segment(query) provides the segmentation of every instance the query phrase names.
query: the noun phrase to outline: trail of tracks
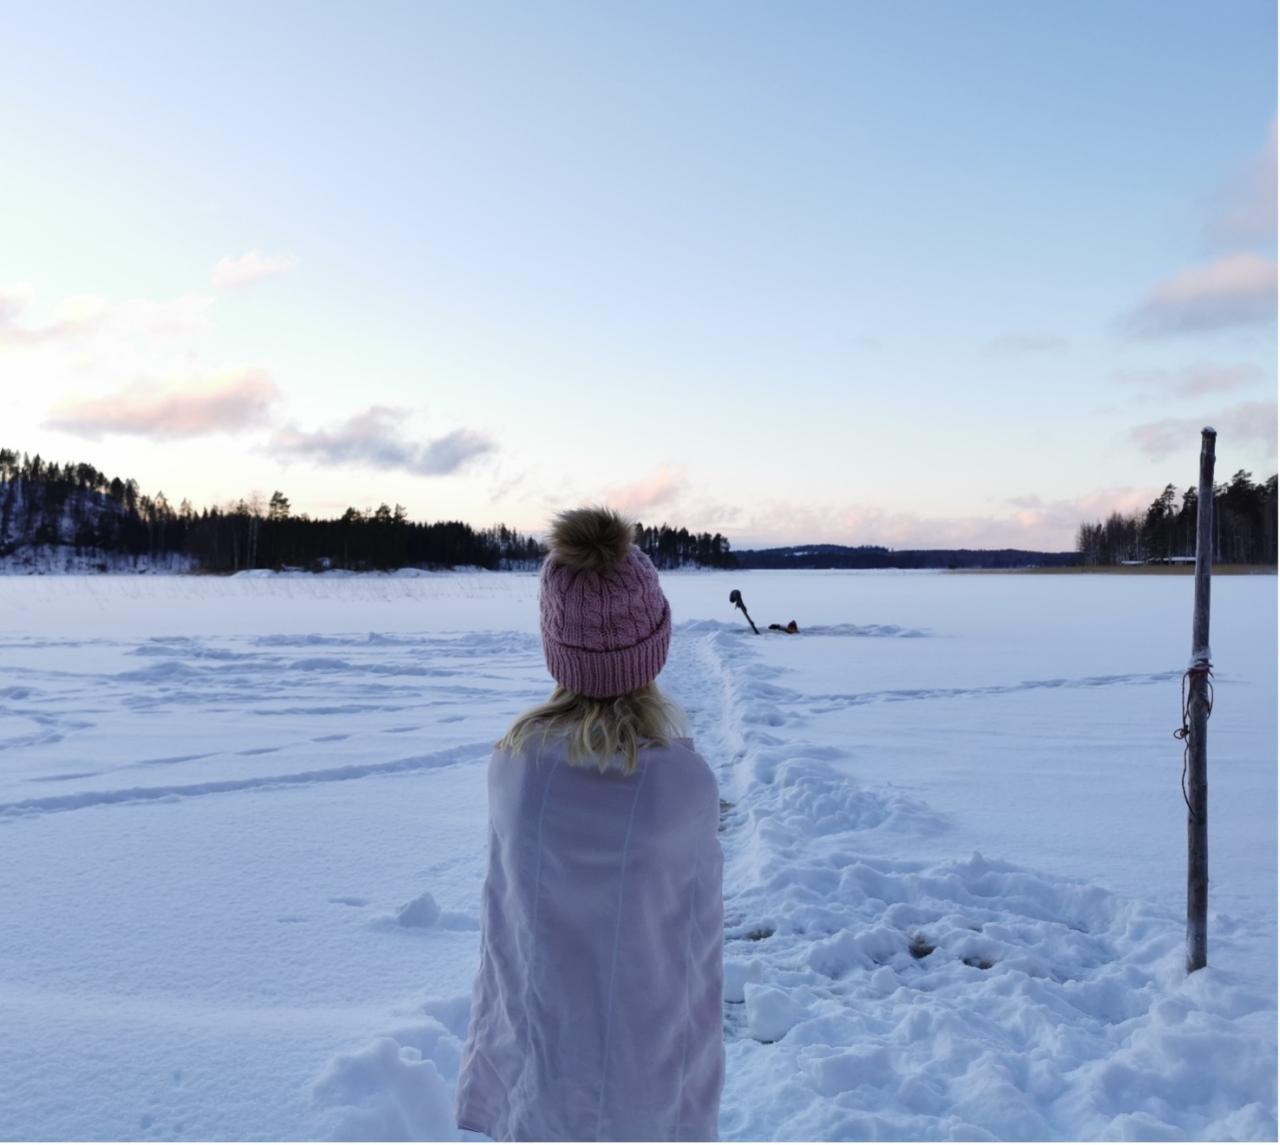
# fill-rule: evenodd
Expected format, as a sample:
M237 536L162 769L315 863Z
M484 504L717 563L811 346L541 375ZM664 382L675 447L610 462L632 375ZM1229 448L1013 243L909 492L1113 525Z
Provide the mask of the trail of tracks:
M379 775L398 774L436 769L458 763L473 762L487 754L492 744L486 741L461 745L430 754L418 755L387 761L330 768L198 783L163 785L80 792L72 794L0 803L0 819L77 810L92 807L248 791L254 790L345 781Z
M1256 1137L1274 1133L1274 1104L1258 1100L1258 1078L1274 1065L1274 1010L1229 988L1187 991L1177 970L1182 941L1180 920L1091 884L973 853L935 862L916 855L945 853L950 816L892 781L855 732L874 704L905 702L921 729L950 702L1013 702L1054 689L1139 687L1170 682L1173 672L856 692L807 693L769 662L769 641L724 624L694 621L678 626L660 683L686 708L696 746L719 777L725 869L725 1036L729 1060L720 1135L737 1139ZM11 644L0 680L0 759L13 763L0 803L0 827L68 811L177 801L249 793L480 764L490 749L483 729L547 692L538 641L527 633L485 632L459 637L359 634L96 643L91 663L115 671L78 671L33 641ZM414 1048L446 1118L455 1052L466 1029L466 996L427 999L417 1020L369 1049L329 1063L344 1108L418 1107L425 1082L385 1046ZM1169 1065L1185 1058L1188 1031L1205 1041L1205 1052L1240 1065L1200 1088ZM920 629L838 625L810 635L829 640L907 639L926 656L930 636ZM428 1139L440 1126L424 1114L411 1133ZM423 938L443 950L452 931L437 926ZM406 755L405 735L424 741Z
M746 634L691 625L675 642L662 681L688 711L695 744L720 777L725 865L725 1033L729 1061L720 1133L736 1139L1027 1139L1130 1136L1189 1121L1211 1126L1226 1106L1252 1108L1252 1128L1274 1127L1274 1112L1256 1104L1244 1084L1222 1106L1207 1093L1198 1099L1171 1082L1169 1062L1179 1058L1183 1024L1198 1007L1180 992L1181 925L1148 904L1119 898L1105 888L980 855L933 863L911 858L914 840L946 834L949 817L890 784L862 786L854 744L813 742L806 717L816 711L883 700L994 696L1047 688L1139 685L1173 679L1173 673L1029 681L1014 685L820 696L789 689ZM1266 1072L1268 1009L1226 1021L1208 1003L1196 1019Z

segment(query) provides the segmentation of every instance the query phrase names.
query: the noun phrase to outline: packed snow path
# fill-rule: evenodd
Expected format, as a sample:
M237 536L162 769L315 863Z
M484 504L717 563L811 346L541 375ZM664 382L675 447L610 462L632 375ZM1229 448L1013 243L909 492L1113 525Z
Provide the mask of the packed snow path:
M946 830L946 818L889 782L862 786L834 765L851 752L773 729L803 728L815 697L789 690L756 658L740 629L696 636L675 660L676 693L707 694L698 681L714 680L713 703L694 709L700 740L720 763L726 860L726 989L729 1095L721 1122L724 1137L751 1139L1146 1139L1184 1135L1251 1139L1273 1133L1274 1109L1266 1104L1275 1016L1264 999L1184 981L1180 920L1090 885L980 855L937 863L907 860L913 839ZM1053 680L1052 687L1139 682L1127 677ZM1239 1073L1205 1068L1224 1057L1246 1067ZM972 688L907 693L916 696L967 694Z
M1177 872L1153 852L1180 837L1173 726L1181 665L1151 640L1140 651L1062 646L1009 662L1020 626L1002 648L983 647L939 592L1045 592L1023 578L914 578L903 600L888 579L790 580L808 593L801 636L763 635L706 616L726 577L666 577L678 621L662 683L689 711L696 744L720 777L725 858L727 1075L721 1136L745 1139L1274 1139L1275 1127L1274 915L1257 909L1273 889L1274 833L1245 810L1273 789L1274 733L1257 693L1274 684L1274 647L1232 656L1233 642L1259 627L1255 598L1246 598L1233 636L1230 581L1214 600L1224 617L1218 655L1242 666L1219 681L1234 699L1214 712L1221 820L1233 836L1215 850L1210 968L1185 977ZM76 615L56 581L14 598L28 614L0 632L0 885L14 922L0 934L0 1135L9 1138L456 1138L451 1103L477 950L488 747L515 713L548 692L526 576L410 582L92 581L111 622ZM890 587L874 623L848 623L848 585ZM1159 775L1116 768L1128 758L1160 760ZM1151 813L1151 791L1171 796Z

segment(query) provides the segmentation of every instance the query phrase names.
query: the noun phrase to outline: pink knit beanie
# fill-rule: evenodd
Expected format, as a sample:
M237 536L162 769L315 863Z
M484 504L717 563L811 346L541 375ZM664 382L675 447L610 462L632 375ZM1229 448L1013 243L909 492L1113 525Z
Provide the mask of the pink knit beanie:
M588 507L561 512L552 525L550 550L539 575L539 602L543 648L549 672L560 685L577 694L600 698L632 692L656 678L665 663L671 636L671 612L652 561L634 544L635 524L606 507Z

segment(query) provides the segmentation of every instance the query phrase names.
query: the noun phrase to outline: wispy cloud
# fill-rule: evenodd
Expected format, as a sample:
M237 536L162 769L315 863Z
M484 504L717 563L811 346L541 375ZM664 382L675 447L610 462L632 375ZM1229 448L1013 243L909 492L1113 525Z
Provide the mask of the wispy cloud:
M1011 507L987 516L931 517L913 512L887 510L866 504L823 506L777 501L744 514L734 526L732 538L737 549L819 543L882 545L892 549L927 548L1014 548L1041 551L1071 551L1079 522L1115 507L1125 510L1149 503L1155 494L1149 489L1137 490L1127 488L1102 490L1083 498L1046 502L1034 497L1011 499Z
M61 300L47 320L37 321L27 317L35 294L28 285L0 288L0 346L28 348L60 344L91 335L114 340L145 338L153 336L180 336L202 331L208 327L208 313L214 298L204 295L185 295L165 300L131 299L115 302L93 295L74 295Z
M19 316L29 305L35 290L28 284L23 283L0 287L0 332L15 325Z
M1277 121L1273 116L1262 151L1242 170L1232 175L1209 199L1207 206L1209 217L1207 228L1210 241L1220 247L1231 249L1260 244L1274 245L1277 237Z
M1062 336L1043 333L1013 331L996 337L988 341L978 352L984 356L995 357L1026 356L1064 349L1068 341Z
M132 435L158 440L171 440L254 428L261 424L280 393L267 371L253 367L237 367L190 379L161 383L141 381L105 397L65 400L54 407L45 421L45 426L97 441L105 435Z
M373 406L331 428L308 431L291 426L277 431L269 443L269 453L282 458L309 460L331 465L367 467L382 470L399 470L417 475L436 476L452 474L474 458L493 451L496 447L486 436L470 429L460 428L428 442L414 442L403 438L400 428L408 411L400 408Z
M1019 529L1053 532L1066 536L1071 535L1081 522L1104 519L1113 512L1127 514L1147 506L1155 499L1156 493L1148 487L1117 486L1097 490L1073 498L1045 499L1037 495L1029 494L1007 498L1006 503L1013 508L1013 521Z
M629 483L607 488L604 493L605 503L622 512L636 513L670 504L685 486L685 479L666 466L662 466L653 474Z
M1115 321L1115 332L1128 338L1149 339L1208 333L1222 330L1269 326L1275 321L1277 297L1277 265L1275 259L1277 199L1277 122L1273 116L1263 149L1244 170L1234 173L1200 203L1210 249L1221 252L1209 262L1184 267L1150 289L1145 299Z
M1260 366L1248 364L1225 366L1206 364L1194 364L1178 369L1124 369L1113 371L1112 379L1123 386L1144 387L1178 396L1192 396L1236 390L1264 380L1267 374Z
M1277 448L1277 402L1245 402L1221 411L1213 418L1168 418L1135 426L1130 431L1131 441L1152 460L1160 460L1176 452L1183 452L1190 458L1197 454L1201 428L1210 425L1235 445L1242 443L1261 443L1269 456L1275 456Z
M459 428L431 441L420 447L413 471L426 475L441 475L453 473L473 458L493 451L496 447L484 434L465 428Z
M501 473L495 473L488 499L491 504L501 501L514 489L524 483L526 479L526 473L522 471L504 477Z
M1274 321L1277 295L1277 267L1274 260L1248 252L1226 255L1207 265L1184 268L1154 288L1140 305L1121 319L1121 331L1132 337L1147 338L1218 330L1226 328L1261 325Z
M30 347L59 342L91 330L100 322L108 309L103 299L87 296L76 296L65 299L57 308L51 319L39 321L27 317L36 293L27 283L0 288L0 347Z
M213 288L221 290L238 288L291 272L299 264L295 256L266 254L255 249L237 257L226 256L220 259L214 267L211 278Z

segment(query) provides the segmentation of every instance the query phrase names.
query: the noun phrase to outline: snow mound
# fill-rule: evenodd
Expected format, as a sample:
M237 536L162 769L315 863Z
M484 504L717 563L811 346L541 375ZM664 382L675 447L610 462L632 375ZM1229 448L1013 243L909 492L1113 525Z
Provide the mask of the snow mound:
M807 1008L792 994L779 988L752 982L746 982L744 992L748 1028L750 1036L761 1042L772 1043L782 1038L800 1021L807 1015Z
M397 910L396 919L400 926L413 928L423 928L435 926L440 920L441 909L430 892L424 892Z
M337 1054L326 1063L311 1085L311 1102L318 1115L320 1139L408 1141L479 1140L481 1135L458 1129L453 1120L453 1099L469 1017L470 996L430 999L418 1006L413 1020L371 1040L362 1048Z

